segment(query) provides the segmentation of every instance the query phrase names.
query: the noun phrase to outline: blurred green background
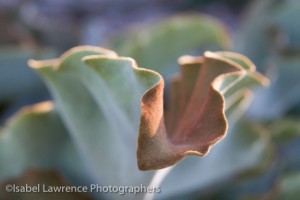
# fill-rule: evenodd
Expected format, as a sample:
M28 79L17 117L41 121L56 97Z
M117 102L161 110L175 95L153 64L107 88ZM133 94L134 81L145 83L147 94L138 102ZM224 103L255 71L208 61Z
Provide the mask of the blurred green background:
M156 28L151 28L172 16L181 16L188 13L209 15L220 21L226 28L229 40L222 45L207 45L188 47L179 52L183 54L201 55L206 50L229 50L241 53L249 57L256 65L258 70L270 79L271 87L255 90L255 97L238 127L233 124L228 137L210 157L204 158L201 165L195 165L193 160L199 158L189 158L171 172L162 185L169 193L162 194L158 199L289 199L300 199L300 52L300 2L296 0L268 0L252 1L224 0L202 1L192 0L180 1L156 0L152 1L140 0L41 0L37 1L21 0L0 0L0 124L3 125L8 118L23 106L50 99L50 95L42 81L27 65L27 60L31 58L38 59L54 58L72 47L79 45L94 45L112 49L125 56L133 56L143 68L152 65L153 59L143 60L133 48L153 48L143 44L143 41L152 41L151 34L142 34L148 31L155 35ZM167 67L177 65L167 60L161 60L163 67L157 69L166 79L179 70L175 67ZM164 52L164 44L156 43L154 47ZM198 177L194 171L202 172ZM185 165L189 165L190 169L186 170ZM191 176L197 179L202 181L194 181ZM175 189L179 193L172 193ZM182 37L183 44L186 38ZM160 28L167 26L163 24Z

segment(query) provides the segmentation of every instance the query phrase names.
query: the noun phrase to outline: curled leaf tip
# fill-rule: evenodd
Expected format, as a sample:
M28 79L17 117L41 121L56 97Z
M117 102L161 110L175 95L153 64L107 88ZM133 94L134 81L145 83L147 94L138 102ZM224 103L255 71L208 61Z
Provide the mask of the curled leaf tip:
M185 157L190 155L205 156L213 145L219 141L226 135L227 129L227 119L225 114L227 107L231 111L243 100L251 98L245 98L245 94L249 95L248 88L256 84L260 84L264 85L267 79L255 72L255 66L245 57L241 55L229 52L205 52L204 57L196 57L186 56L179 58L178 62L181 66L180 74L171 80L169 99L166 110L163 109L163 90L164 84L163 80L145 93L141 102L141 117L139 131L138 146L137 150L138 166L140 170L152 170L164 168L175 164ZM231 100L229 105L227 105L227 100Z

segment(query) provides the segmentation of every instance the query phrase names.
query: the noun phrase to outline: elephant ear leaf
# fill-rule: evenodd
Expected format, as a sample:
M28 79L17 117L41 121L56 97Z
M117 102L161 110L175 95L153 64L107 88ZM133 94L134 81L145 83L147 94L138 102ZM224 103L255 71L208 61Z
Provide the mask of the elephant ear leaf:
M146 92L142 99L141 108L141 117L137 151L138 165L141 170L159 169L173 165L188 155L194 155L203 156L208 153L212 145L221 140L225 136L227 129L227 125L226 110L239 107L241 101L249 99L244 97L249 95L249 88L257 84L264 85L268 85L268 80L255 71L255 67L248 59L241 55L229 52L205 52L204 57L194 57L186 56L179 59L181 67L181 73L171 80L169 105L169 109L165 112L163 108L163 88L164 84L161 80L157 85Z
M146 69L138 68L134 60L130 58L119 57L113 52L104 49L87 46L83 46L73 48L54 61L37 61L31 60L29 63L31 67L39 73L46 82L54 98L54 105L74 144L78 150L93 181L114 185L131 185L137 182L142 182L147 185L152 176L152 173L143 173L139 171L136 162L136 144L140 114L140 100L145 92L152 88L157 82L162 81L162 77L158 73ZM107 172L112 170L112 165L116 175L114 176Z

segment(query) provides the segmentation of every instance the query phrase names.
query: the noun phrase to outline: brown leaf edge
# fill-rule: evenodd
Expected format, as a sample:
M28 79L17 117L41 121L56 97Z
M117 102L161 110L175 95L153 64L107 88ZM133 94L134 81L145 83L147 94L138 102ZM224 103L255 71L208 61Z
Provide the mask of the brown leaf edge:
M175 89L175 97L179 97L180 104L185 106L184 110L175 105L166 115L163 108L163 96L164 80L162 79L152 88L145 93L141 101L141 113L137 151L137 156L138 166L140 170L154 170L164 168L173 165L181 160L186 156L190 155L205 156L213 145L225 137L228 127L225 112L225 99L220 89L221 82L227 77L231 75L236 75L242 77L249 74L261 84L265 86L269 84L267 79L255 71L255 66L251 61L242 55L229 52L205 52L203 57L182 57L179 61L183 73L184 67L194 67L198 64L197 74L196 78L192 81L193 88L190 94L184 94L183 100L181 100L183 80L182 74L174 80L170 90ZM242 59L244 63L240 63L233 61L236 56ZM249 68L242 67L245 63ZM249 94L246 90L241 93ZM173 97L174 102L179 100ZM175 115L175 120L170 120ZM170 104L173 105L172 98Z

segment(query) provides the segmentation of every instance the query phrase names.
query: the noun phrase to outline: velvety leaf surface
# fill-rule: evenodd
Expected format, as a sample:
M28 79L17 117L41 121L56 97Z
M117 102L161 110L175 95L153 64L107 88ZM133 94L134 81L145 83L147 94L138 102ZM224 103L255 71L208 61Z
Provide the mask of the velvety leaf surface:
M219 50L228 47L230 43L230 39L227 30L224 25L214 18L205 15L187 14L188 15L175 16L149 26L138 26L124 33L117 39L111 41L112 49L115 49L120 55L134 58L141 67L152 69L157 71L166 77L177 71L176 65L176 61L179 56L187 54L192 54L202 52L205 50Z
M160 75L152 71L138 68L132 59L118 57L112 52L100 48L86 47L79 47L71 50L55 61L31 61L30 65L45 78L50 89L54 97L54 101L57 109L84 161L93 181L107 185L138 185L142 183L146 185L150 182L154 172L143 173L139 171L136 165L136 143L138 131L138 125L140 114L140 100L145 92L162 80Z
M6 161L1 162L1 180L18 175L30 167L47 168L54 168L59 170L63 175L76 184L84 184L97 183L105 185L123 186L121 185L134 186L142 184L147 187L155 172L139 172L136 163L136 145L140 112L140 100L146 91L162 79L160 75L155 72L138 68L133 59L117 57L115 53L104 49L84 46L72 49L56 60L37 61L31 60L30 64L46 81L54 97L54 106L50 103L41 104L28 109L24 115L20 114L3 129L1 144L1 159ZM144 193L134 194L121 197L141 199ZM120 199L120 194L107 194L109 199Z
M212 145L224 137L227 130L227 122L225 114L225 107L229 108L237 102L239 102L242 96L246 95L247 87L259 84L267 85L268 81L261 75L255 72L255 66L247 59L241 55L228 52L206 52L203 57L182 57L179 61L182 67L181 74L172 80L170 90L171 92L169 104L170 108L165 114L163 108L163 82L161 82L149 91L143 96L138 146L137 152L139 168L143 170L156 169L162 168L173 165L187 155L196 155L203 156L207 154ZM185 75L190 70L197 74L190 79ZM226 106L226 99L230 102Z
M163 108L163 92L164 82L161 76L156 72L138 67L134 60L117 56L114 52L100 48L84 46L71 49L56 60L37 61L31 60L28 64L45 79L54 99L54 105L47 103L48 107L43 110L43 115L38 115L39 109L30 110L27 118L14 122L2 131L4 136L1 142L1 157L9 161L2 166L4 170L3 179L20 174L23 170L32 166L37 167L56 168L66 177L70 180L76 179L88 183L99 183L103 185L149 185L156 172L140 172L136 164L143 170L158 169L173 165L187 155L194 154L204 156L212 145L224 137L227 129L227 119L225 114L234 113L237 108L244 107L249 99L249 92L248 87L259 84L267 84L267 79L255 72L255 67L250 61L241 55L228 52L206 52L203 57L184 57L180 59L182 73L171 81L171 95L169 101L169 109L165 112ZM136 195L128 195L123 197L130 199L141 199L144 194L140 193ZM107 198L114 199L120 198L119 194L108 194ZM33 145L28 140L27 136L38 139ZM18 162L15 169L9 169L13 162ZM137 159L136 155L136 144L138 136ZM45 142L44 149L38 150ZM43 130L50 125L49 131ZM27 150L20 154L23 148ZM25 137L18 137L21 133ZM52 144L53 140L59 142Z

